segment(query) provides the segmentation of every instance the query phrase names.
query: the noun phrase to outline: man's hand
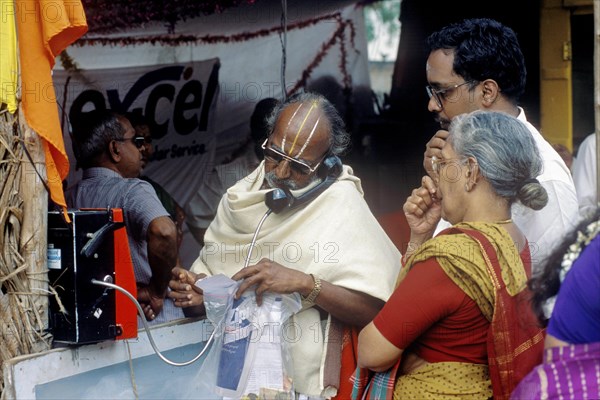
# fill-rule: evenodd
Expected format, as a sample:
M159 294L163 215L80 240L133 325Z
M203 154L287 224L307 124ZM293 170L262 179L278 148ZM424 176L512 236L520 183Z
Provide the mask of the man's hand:
M185 314L191 316L195 316L204 314L204 302L202 290L195 285L195 282L199 279L206 277L206 274L196 274L180 267L174 267L171 272L172 277L169 282L169 286L171 290L168 294L168 297L173 300L173 302L176 307L187 308L193 307L194 308Z
M312 291L314 284L313 278L308 274L285 267L264 257L258 264L244 268L236 273L232 278L235 280L244 280L235 295L237 298L250 287L255 286L256 300L258 305L262 305L262 296L266 291L282 294L286 294L298 292L302 295L307 295Z
M444 146L446 142L449 132L445 130L438 130L434 136L430 139L426 145L426 150L424 154L423 166L426 172L430 177L434 178L435 175L432 168L432 162L431 160L434 155L438 158L441 158L441 150Z
M244 280L235 295L238 299L246 290L255 287L257 305L262 305L262 295L266 292L285 294L297 292L306 297L311 293L315 285L313 277L309 274L285 267L273 261L263 258L258 264L241 269L231 278L235 280ZM362 328L373 319L384 305L384 301L367 294L341 287L322 280L322 288L314 304L324 311L329 313L342 322Z
M141 306L144 312L145 316L148 321L154 320L158 314L162 311L164 303L164 299L161 295L157 294L152 291L151 286L144 285L138 284L137 292L138 294L137 299Z

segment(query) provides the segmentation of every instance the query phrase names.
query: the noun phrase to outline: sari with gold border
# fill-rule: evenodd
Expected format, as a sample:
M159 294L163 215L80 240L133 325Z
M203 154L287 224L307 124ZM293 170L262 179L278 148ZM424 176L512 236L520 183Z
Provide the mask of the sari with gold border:
M529 294L526 283L530 274L530 264L524 264L510 235L500 224L474 222L458 224L443 231L439 235L422 245L416 253L409 258L398 279L398 283L407 275L414 264L434 257L444 271L478 306L484 316L490 323L487 342L488 366L463 363L433 363L398 378L394 395L397 399L431 395L443 398L464 397L464 390L471 390L474 398L490 395L485 383L491 384L494 399L508 399L512 391L524 376L542 359L544 332L538 325L529 303ZM470 386L459 385L453 390L450 383L471 382Z

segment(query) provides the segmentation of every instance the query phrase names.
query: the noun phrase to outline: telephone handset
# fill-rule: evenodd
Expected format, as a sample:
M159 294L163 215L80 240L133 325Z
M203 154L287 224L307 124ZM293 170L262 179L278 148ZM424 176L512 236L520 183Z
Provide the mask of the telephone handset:
M317 173L322 180L321 182L301 195L295 198L288 188L277 188L267 193L265 197L265 201L268 208L275 213L279 213L285 210L291 210L309 203L317 197L337 180L341 173L343 168L341 160L336 155L332 155L325 158L319 167Z
M332 155L325 158L317 170L317 174L321 178L321 182L298 197L294 197L289 189L277 188L268 192L265 196L265 202L268 209L258 224L253 236L248 254L245 261L244 268L248 267L251 257L258 235L263 224L267 217L272 213L279 213L285 210L291 210L306 204L313 200L334 183L341 174L343 169L342 161L336 155Z

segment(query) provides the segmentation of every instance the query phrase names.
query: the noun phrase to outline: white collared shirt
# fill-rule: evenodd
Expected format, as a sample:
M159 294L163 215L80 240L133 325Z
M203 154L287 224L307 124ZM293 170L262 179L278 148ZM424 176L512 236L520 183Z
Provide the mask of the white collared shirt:
M558 153L527 120L523 109L519 107L520 112L518 117L529 129L539 150L543 163L543 172L537 178L548 193L548 204L542 209L537 212L518 203L514 203L512 209L512 216L514 221L528 239L530 245L532 261L532 272L536 272L542 267L545 260L553 251L556 246L560 245L563 239L572 229L578 223L579 217L577 197L572 177L568 168Z
M576 157L573 162L572 169L573 178L578 198L580 212L583 216L595 209L598 203L597 182L596 137L596 133L587 136L581 144Z

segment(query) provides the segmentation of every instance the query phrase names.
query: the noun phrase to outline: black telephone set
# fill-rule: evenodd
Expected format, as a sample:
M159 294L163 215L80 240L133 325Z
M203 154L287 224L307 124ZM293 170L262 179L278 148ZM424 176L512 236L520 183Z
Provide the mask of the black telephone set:
M323 160L322 164L318 168L317 173L322 180L319 184L309 190L298 197L294 197L288 188L277 188L267 193L265 197L265 203L270 210L275 213L279 213L285 210L291 210L306 204L313 200L335 182L342 172L342 163L338 156L330 155Z

